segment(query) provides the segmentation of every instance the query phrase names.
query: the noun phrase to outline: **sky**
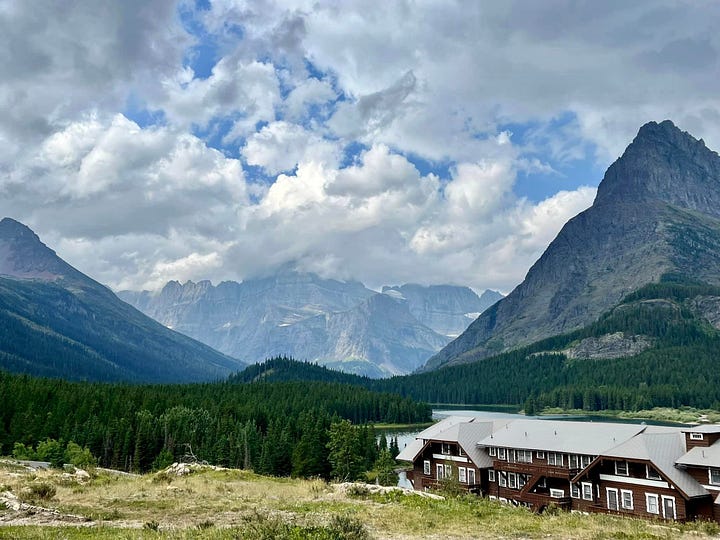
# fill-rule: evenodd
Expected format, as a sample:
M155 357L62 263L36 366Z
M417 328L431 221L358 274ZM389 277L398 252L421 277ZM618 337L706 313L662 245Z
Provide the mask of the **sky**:
M374 288L398 283L453 284L510 292L568 219L590 206L605 169L619 156L645 122L670 119L714 149L720 150L720 2L708 0L566 1L419 1L129 0L0 0L0 214L24 222L71 265L115 289L159 289L169 280L240 280L290 267L338 279L357 279Z

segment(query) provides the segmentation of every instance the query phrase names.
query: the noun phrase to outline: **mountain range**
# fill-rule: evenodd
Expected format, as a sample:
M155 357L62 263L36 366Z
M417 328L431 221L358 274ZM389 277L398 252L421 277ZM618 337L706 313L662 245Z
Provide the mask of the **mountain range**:
M168 329L117 298L112 291L83 274L58 257L55 252L42 243L36 234L26 226L10 218L4 218L0 223L0 368L9 371L78 380L149 382L184 382L220 379L245 367L243 363L190 338Z
M274 275L237 282L227 281L214 286L208 281L180 283L172 280L159 292L120 291L121 298L161 323L211 346L229 355L251 363L282 355L315 362L344 371L375 377L410 373L465 329L476 316L503 296L499 293L487 290L479 297L468 287L407 285L383 287L381 294L356 281L339 281L285 268Z
M629 294L648 284L657 283L665 276L713 285L720 284L720 156L667 120L661 123L651 122L643 126L621 157L610 166L601 182L593 205L568 222L529 271L524 281L507 296L482 314L466 331L427 362L425 370L478 360L588 325L619 303Z

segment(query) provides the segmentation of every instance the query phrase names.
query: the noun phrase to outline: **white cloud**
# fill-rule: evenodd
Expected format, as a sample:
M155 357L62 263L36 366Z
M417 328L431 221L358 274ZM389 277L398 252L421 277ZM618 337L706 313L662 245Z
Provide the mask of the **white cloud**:
M294 170L298 163L315 162L337 167L342 152L339 144L325 139L308 131L301 126L282 121L278 121L265 126L258 132L249 137L241 152L249 164L262 167L270 174L275 175L281 172Z

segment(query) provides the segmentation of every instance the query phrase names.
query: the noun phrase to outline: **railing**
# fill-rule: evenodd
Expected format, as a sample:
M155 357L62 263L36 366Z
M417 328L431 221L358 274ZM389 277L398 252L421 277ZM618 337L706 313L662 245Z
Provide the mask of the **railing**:
M569 468L561 466L555 466L544 464L540 464L521 462L510 462L502 460L493 460L493 466L495 470L557 478L571 479L577 475L581 469L577 468Z
M420 477L420 489L426 489L439 490L446 486L446 480L437 480L433 478L425 477ZM470 484L462 483L455 481L454 484L467 490L478 494L481 488L481 484ZM417 478L416 480L416 486L417 484Z

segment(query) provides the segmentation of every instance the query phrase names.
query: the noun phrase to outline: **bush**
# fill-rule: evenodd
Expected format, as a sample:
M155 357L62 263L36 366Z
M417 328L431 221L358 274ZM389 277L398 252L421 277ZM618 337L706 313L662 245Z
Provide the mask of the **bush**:
M64 453L64 458L65 462L73 465L79 468L85 469L97 466L97 460L91 453L87 447L83 448L71 440L68 443Z
M154 520L148 522L146 522L143 527L146 530L158 531L160 526L158 522Z
M22 494L26 499L47 501L53 498L56 494L56 487L52 483L46 482L36 482L29 485Z

